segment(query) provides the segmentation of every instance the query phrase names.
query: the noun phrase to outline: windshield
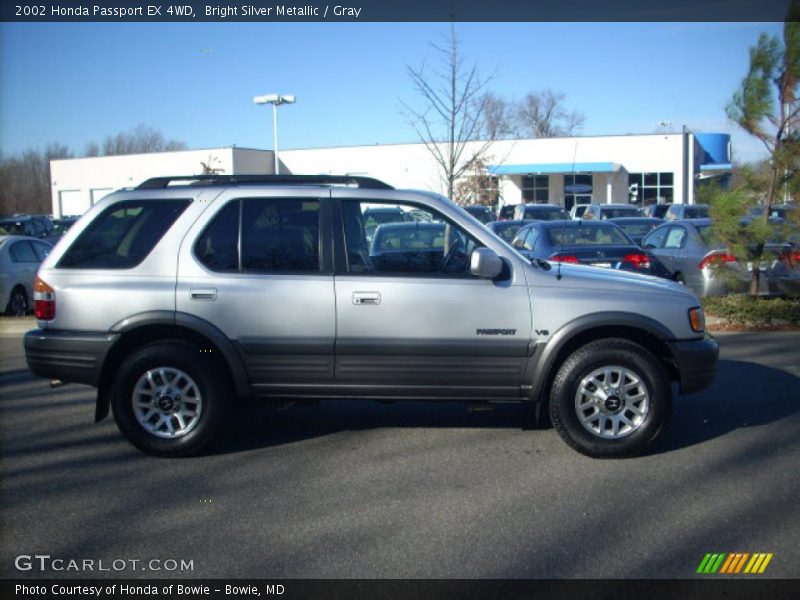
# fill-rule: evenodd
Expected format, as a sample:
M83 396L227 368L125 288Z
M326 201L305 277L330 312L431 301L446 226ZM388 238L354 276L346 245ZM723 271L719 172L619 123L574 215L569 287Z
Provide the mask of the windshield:
M623 229L623 230L629 237L640 238L648 233L658 225L657 223L625 223L627 224L618 223L617 225Z
M708 207L704 206L686 206L685 209L684 217L688 219L699 218L706 218L709 216Z
M377 224L393 223L398 222L405 222L407 219L404 212L400 210L396 211L368 211L365 215L368 225L370 221L372 221Z
M502 239L510 244L513 240L517 232L518 232L522 225L514 223L516 224L502 225L496 225L494 229L495 233Z
M601 214L603 219L637 216L641 216L639 210L633 207L622 207L618 208L601 208Z
M630 245L630 241L625 236L618 228L612 225L589 226L585 226L563 228L559 227L552 227L547 229L547 233L552 246L598 245Z

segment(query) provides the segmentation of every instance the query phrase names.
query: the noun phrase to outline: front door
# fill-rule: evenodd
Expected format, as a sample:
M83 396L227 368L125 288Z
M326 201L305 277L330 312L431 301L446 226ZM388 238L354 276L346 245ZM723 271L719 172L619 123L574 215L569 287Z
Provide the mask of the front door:
M532 324L528 292L523 273L512 268L501 281L473 277L469 271L470 254L481 242L438 212L414 203L348 197L347 190L335 190L332 194L343 196L335 209L341 222L342 260L337 263L335 286L337 321L335 378L337 386L353 386L352 393L380 397L388 397L519 398ZM388 214L390 207L398 216L393 222L370 223L371 214Z

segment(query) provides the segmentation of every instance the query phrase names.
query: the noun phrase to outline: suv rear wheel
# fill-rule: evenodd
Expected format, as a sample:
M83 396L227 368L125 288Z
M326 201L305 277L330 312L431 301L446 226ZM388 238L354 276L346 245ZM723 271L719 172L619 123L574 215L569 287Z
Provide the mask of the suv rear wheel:
M113 389L112 406L115 419L121 432L140 450L156 456L173 457L197 454L207 447L221 427L230 406L229 394L221 383L224 379L217 365L193 345L176 340L149 345L134 352L122 363Z
M550 414L554 427L565 441L579 452L592 457L621 457L638 455L646 449L659 434L671 415L671 388L668 376L663 366L653 354L638 344L622 339L605 339L589 343L573 353L561 366L551 388Z

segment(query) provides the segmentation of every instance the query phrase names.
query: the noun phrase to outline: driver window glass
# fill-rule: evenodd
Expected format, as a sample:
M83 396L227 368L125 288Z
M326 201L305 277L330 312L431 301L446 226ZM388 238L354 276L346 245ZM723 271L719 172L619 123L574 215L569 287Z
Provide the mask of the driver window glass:
M440 276L470 276L469 269L471 253L479 244L461 229L439 214L429 209L410 204L349 200L342 200L342 207L348 272L354 274L364 273L385 275Z

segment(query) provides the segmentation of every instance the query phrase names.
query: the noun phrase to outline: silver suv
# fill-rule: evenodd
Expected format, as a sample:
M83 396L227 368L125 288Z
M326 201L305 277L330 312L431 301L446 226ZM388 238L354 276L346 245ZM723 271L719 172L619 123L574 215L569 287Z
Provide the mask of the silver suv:
M704 332L704 316L695 296L679 284L646 276L578 265L529 261L452 202L432 193L396 190L375 179L344 176L211 176L160 178L108 195L72 227L41 266L35 285L35 309L39 328L25 335L27 362L36 375L97 386L96 421L104 418L111 408L121 432L139 449L157 456L181 456L202 452L220 430L230 409L240 398L257 397L277 403L290 399L461 400L471 402L530 402L537 413L546 405L554 426L569 445L590 457L628 456L642 452L662 430L671 412L672 381L686 394L708 386L716 368L718 344ZM366 213L382 206L404 211L404 223L378 224L368 243Z

